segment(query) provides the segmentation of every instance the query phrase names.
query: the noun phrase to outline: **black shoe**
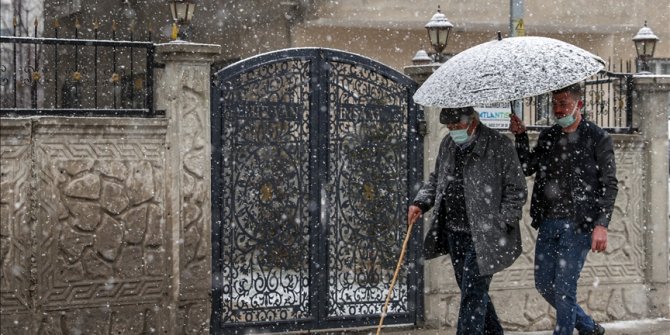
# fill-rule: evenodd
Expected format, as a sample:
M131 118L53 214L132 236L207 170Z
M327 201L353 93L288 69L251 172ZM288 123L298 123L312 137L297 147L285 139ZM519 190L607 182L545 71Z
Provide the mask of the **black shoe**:
M604 335L605 333L605 328L600 325L601 324L595 323L595 327L592 331L583 333L581 332L580 331L579 335Z

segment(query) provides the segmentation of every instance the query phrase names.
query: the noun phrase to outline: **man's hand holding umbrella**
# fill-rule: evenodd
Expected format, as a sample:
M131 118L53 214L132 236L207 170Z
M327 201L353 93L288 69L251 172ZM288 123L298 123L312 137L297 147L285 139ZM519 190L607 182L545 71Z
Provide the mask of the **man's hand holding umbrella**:
M519 135L526 132L526 128L524 123L523 122L516 114L512 113L511 112L510 119L510 123L509 130L515 135Z

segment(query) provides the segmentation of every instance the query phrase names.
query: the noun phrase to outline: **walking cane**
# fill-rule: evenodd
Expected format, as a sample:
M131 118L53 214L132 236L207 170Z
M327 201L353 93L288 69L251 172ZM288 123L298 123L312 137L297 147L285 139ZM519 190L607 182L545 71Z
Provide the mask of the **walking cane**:
M386 300L382 310L381 318L376 332L376 335L380 334L384 319L386 315L389 303L392 296L393 289L398 275L401 268L402 264L406 251L408 242L410 237L414 222L409 222L407 232L404 240L399 258L390 286L389 290L387 294Z

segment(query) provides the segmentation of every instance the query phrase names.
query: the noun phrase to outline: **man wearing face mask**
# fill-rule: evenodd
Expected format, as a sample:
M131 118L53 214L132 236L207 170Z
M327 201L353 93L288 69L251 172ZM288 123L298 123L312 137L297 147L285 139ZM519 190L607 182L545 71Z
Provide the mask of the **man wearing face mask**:
M602 335L606 330L586 314L576 301L577 282L589 250L596 252L606 251L607 243L607 228L610 221L616 196L618 192L614 152L611 137L603 130L592 122L584 120L580 111L583 105L579 83L552 93L552 105L557 124L542 131L533 150L529 150L529 141L523 122L515 115L511 116L510 131L515 134L517 153L527 176L535 174L535 181L531 201L532 227L539 229L535 253L535 287L547 302L555 308L557 321L554 335L572 334L575 327L581 335Z
M461 291L461 298L457 335L504 334L488 292L493 274L510 266L522 252L519 222L527 195L526 183L517 155L510 155L514 147L510 139L480 123L477 112L471 107L451 109L443 109L440 114L440 122L449 128L449 134L442 140L433 173L420 189L408 211L408 222L413 223L424 213L434 207L432 223L425 239L424 256L428 259L450 253L457 283Z

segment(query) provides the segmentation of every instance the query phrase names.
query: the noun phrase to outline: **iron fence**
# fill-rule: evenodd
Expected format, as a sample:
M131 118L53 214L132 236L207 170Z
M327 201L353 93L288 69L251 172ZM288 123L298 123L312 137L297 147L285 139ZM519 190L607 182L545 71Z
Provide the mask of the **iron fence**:
M74 32L74 38L59 38L59 24L54 25L53 38L38 37L37 23L35 23L34 36L16 36L17 30L15 24L13 36L0 36L0 116L56 115L67 116L155 116L153 92L155 47L152 42L142 41L135 41L131 30L128 40L118 40L117 35L117 27L114 22L109 40L99 39L99 31L97 23L92 29L87 29L92 38L81 38L81 28L77 22Z
M582 87L582 98L584 105L582 112L585 118L595 123L607 131L614 133L631 133L636 131L633 121L633 93L634 87L633 76L631 72L632 62L619 61L618 67L610 62L608 69L593 76L584 81ZM554 124L551 102L551 93L525 99L522 105L522 113L524 122L528 125L528 129L540 130Z

